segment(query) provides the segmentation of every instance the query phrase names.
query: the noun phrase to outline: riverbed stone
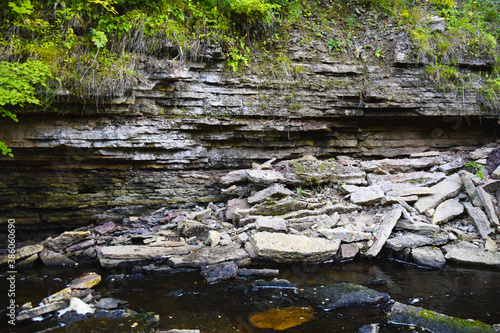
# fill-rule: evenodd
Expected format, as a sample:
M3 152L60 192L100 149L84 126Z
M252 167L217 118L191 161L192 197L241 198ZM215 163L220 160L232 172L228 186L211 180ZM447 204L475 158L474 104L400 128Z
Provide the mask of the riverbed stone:
M472 179L472 175L464 170L462 170L458 173L464 185L464 187L471 200L474 205L474 206L479 207L481 206L481 201L478 195L476 188Z
M239 210L247 210L251 207L248 202L247 199L230 199L227 204L226 215L226 219L229 221L233 221L235 216L235 212Z
M432 246L426 246L422 247L419 247L412 249L411 254L412 259L417 265L435 268L440 269L444 267L446 263L446 260L442 252L438 247Z
M356 244L348 243L346 244L341 244L340 248L337 254L337 258L342 261L354 259L359 252L359 248Z
M358 329L357 333L379 333L380 329L380 325L378 324L372 324L368 325L365 325Z
M185 219L185 220L181 222L178 228L178 230L180 234L185 236L186 237L190 237L198 235L207 231L209 227L201 222L189 219Z
M350 194L350 201L356 204L364 205L368 205L381 202L380 201L384 196L384 192L378 184L373 186L365 187L361 187L356 190Z
M464 207L458 200L454 199L450 199L445 201L438 205L432 217L432 224L441 224L446 222L460 215L464 212Z
M238 271L238 276L247 277L260 277L262 278L267 277L273 277L273 278L279 275L279 269L259 269L243 268L239 268Z
M314 309L310 307L287 307L285 308L276 308L272 309L252 315L249 319L250 323L255 327L263 329L270 329L280 331L297 326L310 321L314 319Z
M280 184L273 184L273 185L263 190L259 191L255 193L251 196L247 198L248 203L253 204L259 203L268 198L272 198L274 199L289 196L294 194L293 192L284 187L284 185Z
M232 262L225 262L213 265L203 266L202 265L200 275L205 278L206 282L209 284L214 284L226 280L236 277L238 273L238 268L237 264L231 261Z
M444 180L437 184L431 187L431 189L435 190L435 194L429 196L421 197L415 204L415 208L421 213L423 213L438 206L442 202L459 194L463 186L463 182L458 174L453 175L448 177Z
M16 319L17 321L21 321L40 316L49 313L66 308L69 304L69 300L63 300L61 301L55 302L44 305L39 306L34 308L22 311L17 314Z
M397 302L396 301L389 311L388 321L393 324L416 326L428 331L438 333L449 333L447 332L462 333L479 332L492 333L496 331L489 325L478 321L473 321L466 319L461 319L449 316L422 308Z
M61 252L62 251L73 244L81 242L90 238L92 233L89 231L66 231L54 239L50 238L50 237L43 242L44 248L50 250L57 252Z
M44 250L44 247L42 243L37 244L25 246L21 248L16 250L14 257L14 260L21 260L25 258L30 257L34 255L38 255L40 253ZM1 256L0 257L0 265L6 264L9 260L9 259L8 255L3 255Z
M98 232L98 233L102 235L108 233L112 231L116 228L116 224L112 222L107 222L103 224L95 227L94 230Z
M247 181L247 170L234 170L221 177L221 183L227 185L244 182Z
M374 235L375 240L371 246L365 254L369 258L376 257L384 245L391 234L392 231L402 214L402 209L394 209L394 210L386 212L382 218L381 223L379 227L376 231Z
M94 305L97 309L98 308L109 310L117 309L128 305L128 302L123 300L109 297L105 297L107 298L102 298Z
M325 311L329 311L339 308L353 306L366 306L375 305L388 302L391 298L388 294L376 291L372 289L359 285L351 283L340 283L334 285L310 287L303 288L298 290L299 295L303 297Z
M430 188L430 187L411 185L406 185L402 186L393 186L393 189L387 192L386 195L389 196L401 197L410 196L425 196L435 194L435 190Z
M500 267L500 252L492 253L483 249L459 247L455 247L445 254L445 258L451 261L464 264L472 264L490 266Z
M329 260L333 258L340 245L340 240L329 240L322 238L277 233L259 232L250 237L250 242L253 246L257 255L259 258L276 262L298 262L302 261L309 262L316 262Z

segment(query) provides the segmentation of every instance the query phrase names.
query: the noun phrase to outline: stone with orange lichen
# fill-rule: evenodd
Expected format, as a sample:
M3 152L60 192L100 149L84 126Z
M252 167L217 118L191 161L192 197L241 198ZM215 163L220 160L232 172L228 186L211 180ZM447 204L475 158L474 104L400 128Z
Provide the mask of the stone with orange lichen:
M285 308L276 308L260 313L253 315L250 319L250 323L254 326L260 328L270 328L274 330L283 330L303 324L310 321L314 318L314 309L309 307L289 307Z

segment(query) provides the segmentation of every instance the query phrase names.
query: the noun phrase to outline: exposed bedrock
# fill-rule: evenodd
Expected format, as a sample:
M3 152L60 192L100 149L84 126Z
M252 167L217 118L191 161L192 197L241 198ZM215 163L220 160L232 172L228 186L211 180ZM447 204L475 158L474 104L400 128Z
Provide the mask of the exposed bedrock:
M404 157L417 152L455 148L465 149L494 142L498 125L495 111L483 109L476 93L439 92L423 75L424 69L409 61L401 63L405 56L398 53L398 62L377 66L338 63L326 57L313 60L292 57L293 65L302 70L297 74L275 78L249 73L239 76L228 74L217 61L189 63L155 72L144 72L144 81L127 95L111 100L88 101L83 105L79 99L61 95L53 111L21 115L19 124L0 122L1 139L14 149L15 158L0 158L0 224L13 217L19 230L49 231L56 229L69 229L100 220L118 220L131 214L140 214L161 207L188 207L226 199L221 192L220 177L230 170L250 167L253 162L263 162L274 156L278 161L310 155L323 159L344 155L360 157ZM476 67L459 69L475 75Z

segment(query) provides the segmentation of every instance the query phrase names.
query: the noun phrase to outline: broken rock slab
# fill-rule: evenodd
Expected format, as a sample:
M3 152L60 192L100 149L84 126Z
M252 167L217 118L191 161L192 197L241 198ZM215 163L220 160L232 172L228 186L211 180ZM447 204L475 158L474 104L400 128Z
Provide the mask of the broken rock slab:
M397 222L396 227L396 229L401 229L410 230L415 233L426 236L431 237L435 236L440 230L440 227L436 225L427 223L414 221L410 221L405 219L401 219Z
M436 191L433 195L422 197L415 203L415 208L421 213L423 213L430 209L437 207L442 202L459 194L463 186L463 182L458 174L453 175L448 177L439 183L430 188Z
M39 306L34 308L22 311L16 316L16 320L21 321L36 317L68 307L69 303L69 300L62 300L64 301L60 301L51 303L44 305Z
M356 231L341 227L332 229L322 228L317 230L320 234L331 240L338 239L345 243L351 243L366 240L372 239L373 235L369 233L358 231Z
M367 257L372 258L377 256L391 234L392 231L402 214L402 209L395 209L387 212L382 218L381 224L374 234L375 241L365 254Z
M339 248L340 244L340 240L329 240L317 237L311 237L278 233L258 232L250 237L250 243L253 247L257 256L261 259L284 263L289 262L318 262L331 260Z
M434 172L417 171L413 172L394 174L368 174L367 177L369 185L374 185L382 183L389 184L404 184L416 186L431 186L446 178L446 174L439 172ZM389 188L385 190L391 190Z
M485 191L483 187L477 187L476 190L477 190L477 194L484 209L491 223L491 225L495 227L500 225L498 217L495 208L494 208L491 195L487 192Z
M212 265L207 266L203 266L200 273L205 279L208 284L212 284L233 278L237 276L238 271L238 267L236 263L232 262L223 262L223 263Z
M257 231L283 232L287 232L287 224L284 218L275 218L263 216L258 216L260 217L257 217L255 222Z
M421 235L410 233L398 236L388 239L385 244L386 246L394 251L398 252L402 251L406 248L414 248L426 245L430 245L434 244L434 239Z
M472 220L473 225L475 226L481 237L485 240L489 238L489 234L493 231L490 226L490 223L485 213L479 207L475 207L471 204L469 202L465 202L464 205L468 213Z
M280 172L273 170L252 169L246 171L247 176L249 181L257 185L265 186L270 185L276 183L283 183L285 180L284 176Z
M278 201L268 200L256 205L251 208L249 214L252 215L277 216L286 214L287 213L300 210L307 208L309 204L306 201L298 200L290 197L286 197Z
M174 268L185 267L194 267L207 266L229 261L240 262L249 258L249 254L243 249L236 246L230 246L221 247L220 246L203 248L183 254L172 255L168 257L168 264Z
M472 201L474 205L474 206L479 207L481 206L481 201L478 195L477 191L470 174L467 172L463 170L462 170L458 173L464 185L466 191Z
M450 199L445 201L438 205L433 215L432 220L432 224L441 224L446 222L460 215L464 212L464 207L458 200Z

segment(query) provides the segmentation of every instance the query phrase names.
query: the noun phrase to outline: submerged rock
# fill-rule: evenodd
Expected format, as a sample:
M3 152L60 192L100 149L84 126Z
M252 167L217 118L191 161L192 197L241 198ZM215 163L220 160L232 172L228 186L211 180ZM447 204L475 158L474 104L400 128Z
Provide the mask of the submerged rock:
M307 307L289 307L285 308L279 308L271 309L267 311L255 314L249 318L250 323L257 328L268 328L281 331L293 327L297 326L310 321L314 318L314 309Z
M422 308L396 302L392 307L388 319L389 323L416 326L434 333L447 333L451 332L456 333L469 333L473 332L477 333L488 332L496 332L491 326L479 321L474 321L465 319L461 319L449 316Z
M342 283L334 285L328 286L308 287L303 289L299 289L299 295L305 298L326 311L328 311L342 307L375 305L388 302L391 298L388 294L379 292L369 288L360 285L349 283Z

